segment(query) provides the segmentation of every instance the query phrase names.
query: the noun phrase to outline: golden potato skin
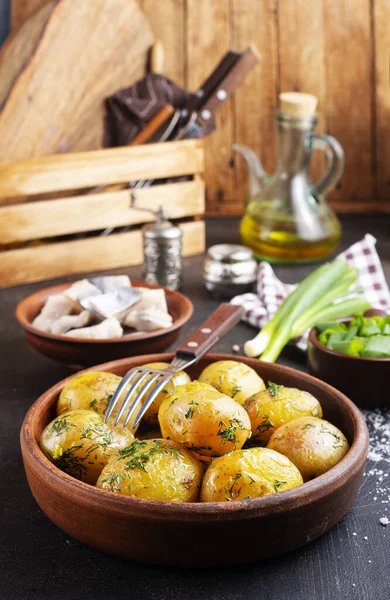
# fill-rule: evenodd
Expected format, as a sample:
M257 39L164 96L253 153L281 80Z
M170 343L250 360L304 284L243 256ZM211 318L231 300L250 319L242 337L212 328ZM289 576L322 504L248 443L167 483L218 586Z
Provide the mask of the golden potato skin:
M232 452L222 457L216 458L208 468L204 477L201 492L201 502L211 502L236 501L268 495L293 488L303 483L302 477L297 468L283 455L265 448L251 448Z
M160 439L136 441L113 456L101 473L96 485L102 489L139 498L169 502L194 502L198 500L203 473L203 467L190 451L171 441Z
M322 417L322 409L320 404L314 396L307 392L292 388L277 385L270 383L268 389L260 392L245 401L243 405L250 418L253 438L266 443L277 428L297 418L304 416Z
M91 372L73 377L64 387L59 397L57 404L57 416L73 410L90 410L102 415L106 412L108 405L122 378L114 374L106 372ZM126 427L134 434L133 423L136 417L135 413ZM113 422L118 410L114 410L109 422ZM120 407L121 403L119 399L116 409ZM122 423L126 415L123 415Z
M164 437L172 440L202 455L209 456L220 456L234 450L240 449L250 435L250 421L245 409L231 398L219 392L209 385L194 381L186 385L181 386L168 395L160 406L159 415L160 428Z
M158 395L143 417L143 420L151 425L158 425L158 414L159 408L166 396L177 387L191 382L191 378L183 371L178 371L165 386L163 390ZM163 362L157 362L153 363L148 363L143 366L157 369L164 369L169 366L169 363ZM147 382L147 377L143 383Z
M267 447L287 456L301 472L304 481L310 480L326 472L339 462L349 450L349 444L343 433L336 427L327 421L312 417L301 417L281 426L271 437Z
M115 427L104 423L103 415L87 410L76 410L56 417L43 431L40 441L40 447L47 457L59 468L75 478L90 484L95 484L103 468L116 450L127 447L135 438L127 428Z
M217 361L207 366L200 374L199 381L210 385L220 392L229 396L241 404L249 397L258 392L266 388L264 382L254 369L239 361L227 360L222 361Z

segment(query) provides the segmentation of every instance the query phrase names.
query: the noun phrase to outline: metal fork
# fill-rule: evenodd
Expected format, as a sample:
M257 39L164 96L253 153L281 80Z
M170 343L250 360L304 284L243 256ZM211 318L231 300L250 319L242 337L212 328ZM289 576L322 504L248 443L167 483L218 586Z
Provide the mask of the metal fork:
M105 414L105 423L109 419L127 385L132 382L123 400L116 415L114 425L118 424L124 412L128 409L123 425L127 425L140 402L143 402L134 422L133 427L137 426L146 412L160 392L173 376L177 372L189 367L197 361L224 335L235 325L239 322L245 312L241 306L235 306L224 302L212 314L191 336L177 351L169 367L162 370L141 366L133 368L123 377L112 398ZM136 393L137 389L142 385L141 389Z

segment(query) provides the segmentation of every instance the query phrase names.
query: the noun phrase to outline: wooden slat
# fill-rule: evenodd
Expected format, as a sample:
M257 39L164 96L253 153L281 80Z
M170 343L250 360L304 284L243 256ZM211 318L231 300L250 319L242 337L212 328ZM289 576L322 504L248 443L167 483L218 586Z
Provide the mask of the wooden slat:
M156 2L156 0L142 0L140 4L150 24L156 39L161 42L164 50L164 63L163 74L171 79L179 85L185 86L185 0L167 0Z
M376 197L378 201L386 202L390 207L390 103L389 78L390 20L390 0L375 0L373 7L373 32L375 36L375 71L374 75L375 97L376 129L374 133L375 137L376 180Z
M326 38L327 94L326 105L328 132L337 138L345 150L346 158L345 172L342 178L340 187L331 194L332 200L336 202L369 201L374 199L372 142L373 128L372 120L371 69L373 58L370 25L370 0L354 0L352 9L350 0L325 0Z
M203 143L200 139L160 144L151 144L138 147L126 147L78 153L65 154L13 162L0 163L0 199L44 193L134 181L149 177L160 178L185 175L203 172L204 165L203 156Z
M141 230L127 233L115 234L106 237L92 238L9 251L1 254L0 267L0 287L4 287L48 279L61 277L67 275L92 272L141 264L143 260L142 237ZM183 256L189 256L204 252L205 242L205 229L203 221L183 223L181 227L183 232Z
M378 201L374 202L355 201L351 202L346 202L331 202L332 207L334 208L337 213L344 214L356 214L379 213L390 214L390 202L382 202Z
M186 25L187 35L187 87L192 91L197 89L208 75L231 45L230 34L231 15L229 2L216 1L199 2L199 0L187 0L187 21ZM205 174L207 194L207 205L210 210L220 211L223 215L227 204L236 202L236 186L234 170L231 163L234 125L231 100L227 100L217 115L217 130L208 137L205 142Z
M312 2L304 0L278 2L279 10L279 50L280 72L280 91L296 91L314 94L318 99L318 113L319 117L316 132L322 132L326 129L325 114L326 101L325 62L325 28L323 12L323 0ZM314 179L318 179L324 171L324 157L314 152L311 171Z
M47 0L11 0L11 27L13 31L19 29L27 19L46 4Z
M234 47L241 48L248 44L253 43L259 48L263 49L260 63L247 77L244 82L234 94L233 103L235 118L235 141L249 146L258 154L266 170L272 171L275 164L274 156L275 152L275 127L274 116L276 104L277 69L277 57L276 0L233 0L232 22ZM248 186L248 172L243 159L234 156L237 178L237 204L229 208L229 214L241 214Z
M88 231L94 231L111 227L145 223L155 220L151 213L130 208L130 195L128 189L123 191L38 202L0 208L0 229L2 233L1 240L3 244ZM204 181L190 181L156 186L137 191L136 205L144 209L156 210L159 205L163 205L172 219L186 217L204 213Z

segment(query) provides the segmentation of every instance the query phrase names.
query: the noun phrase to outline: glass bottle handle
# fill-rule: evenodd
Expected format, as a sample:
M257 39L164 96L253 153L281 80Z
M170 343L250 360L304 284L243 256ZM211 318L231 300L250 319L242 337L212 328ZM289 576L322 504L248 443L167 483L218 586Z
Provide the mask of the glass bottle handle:
M313 190L313 194L325 195L336 186L342 175L344 170L344 152L342 147L338 141L334 137L327 135L322 135L314 134L311 136L312 144L312 148L319 150L325 153L327 160L327 167L325 175L319 182L314 185Z

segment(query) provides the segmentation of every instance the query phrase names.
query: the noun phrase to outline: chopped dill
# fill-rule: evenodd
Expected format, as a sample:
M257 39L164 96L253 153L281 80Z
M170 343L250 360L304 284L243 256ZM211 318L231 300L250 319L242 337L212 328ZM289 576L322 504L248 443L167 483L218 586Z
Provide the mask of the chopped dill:
M308 423L302 427L302 431L307 430L313 428L315 428L315 425L311 424L312 423Z
M138 469L146 473L148 472L146 466L149 461L154 455L163 453L164 454L176 457L183 457L183 455L178 449L167 444L167 445L158 440L152 440L151 444L146 441L138 441L134 442L129 446L119 451L119 459L126 459L125 465L129 469Z
M98 412L97 403L97 399L93 399L89 404L90 407L96 412Z
M261 421L257 427L256 429L260 432L258 433L263 433L267 431L271 428L275 427L275 426L270 419L268 415L264 415Z
M279 492L281 486L287 483L287 481L275 480L274 483L274 488L276 492Z
M233 492L233 489L238 480L242 477L242 473L237 473L233 478L230 487L226 488L224 488L225 493L229 495L229 499L233 499L233 493L234 493L235 496L238 496L242 488L241 487L235 492Z
M279 391L284 387L283 385L279 385L272 382L268 382L268 391L271 396L274 397L279 396L277 395L281 392Z
M224 421L220 421L218 430L217 435L221 437L221 441L219 445L226 443L230 443L234 444L234 449L236 448L236 444L238 440L237 433L236 434L237 429L246 429L243 423L239 419L233 418L235 419L229 419L229 427Z
M61 434L64 431L68 431L70 427L74 427L74 424L68 421L68 415L65 414L65 415L57 417L54 421L51 430L53 432L57 435Z
M235 397L242 389L240 386L234 385L230 390L231 397L234 399Z
M93 423L89 425L82 428L80 439L89 439L94 441L100 446L109 446L113 441L113 433L105 423Z
M185 414L185 418L187 419L192 418L195 411L199 413L200 413L199 404L199 403L193 400L189 403L190 407L188 409L187 413Z
M81 445L72 446L63 451L61 455L55 461L56 466L63 471L76 478L81 479L83 475L87 473L89 469L83 462L87 457L81 457L76 455L77 451L83 448L83 444L79 444Z
M103 483L107 482L110 486L111 487L111 491L116 492L120 492L120 485L125 479L125 475L122 473L111 474L108 478L103 479L102 482Z

